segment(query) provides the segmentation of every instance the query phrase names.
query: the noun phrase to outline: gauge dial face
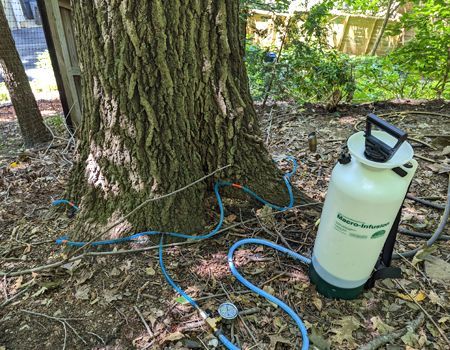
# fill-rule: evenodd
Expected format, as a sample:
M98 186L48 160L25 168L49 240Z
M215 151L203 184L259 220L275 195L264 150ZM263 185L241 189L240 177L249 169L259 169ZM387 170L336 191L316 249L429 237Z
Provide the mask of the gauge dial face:
M219 315L224 319L230 320L235 319L238 315L238 311L237 307L233 304L229 302L228 302L221 304L218 309Z

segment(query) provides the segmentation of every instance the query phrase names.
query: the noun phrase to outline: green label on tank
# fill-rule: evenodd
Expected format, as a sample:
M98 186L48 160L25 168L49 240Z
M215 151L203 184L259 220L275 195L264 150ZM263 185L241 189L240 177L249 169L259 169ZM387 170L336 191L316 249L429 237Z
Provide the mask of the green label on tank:
M338 213L336 218L335 227L336 231L349 236L360 239L375 239L382 236L386 233L386 229L389 225L389 222L378 224L369 223L361 221L356 220L340 213Z

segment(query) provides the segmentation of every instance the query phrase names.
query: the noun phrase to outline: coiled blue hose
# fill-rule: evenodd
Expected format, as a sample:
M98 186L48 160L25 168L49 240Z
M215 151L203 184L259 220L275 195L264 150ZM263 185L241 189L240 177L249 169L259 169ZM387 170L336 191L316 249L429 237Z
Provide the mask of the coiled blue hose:
M70 241L66 235L55 240L57 244L64 244L74 247L79 247L87 245L95 246L117 244L132 241L142 236L153 235L161 235L159 247L159 262L162 273L166 280L173 289L182 296L195 308L201 311L200 307L195 300L190 297L184 290L175 283L168 273L165 266L163 258L163 251L164 235L186 239L201 240L211 238L220 230L223 224L225 214L222 200L219 191L220 187L230 186L238 188L242 190L258 201L278 211L283 211L291 208L294 204L294 198L290 179L297 169L297 161L292 157L286 157L287 160L291 161L293 166L291 171L283 175L283 177L289 196L289 204L283 207L270 203L245 186L229 182L221 181L216 182L214 186L214 191L218 204L220 212L220 217L219 221L213 230L203 235L195 236L174 232L146 231L134 234L130 236L116 239L91 242L82 242ZM244 244L254 243L268 246L288 254L294 258L306 263L310 263L310 259L304 257L290 250L265 240L251 239L245 239L235 243L231 248L228 254L228 261L232 274L242 283L250 289L278 305L294 319L302 333L303 343L302 349L308 349L309 343L306 328L297 314L283 302L247 281L236 269L233 262L233 254L235 249ZM221 333L219 333L218 338L227 349L232 350L240 350ZM79 210L74 204L66 200L56 200L51 205L68 204Z
M240 282L248 288L273 303L277 305L282 309L294 320L301 332L302 336L302 350L305 350L309 348L309 341L306 327L305 326L300 318L289 306L279 299L253 284L244 278L237 269L233 260L233 256L236 249L243 245L250 244L254 244L263 245L275 249L288 255L306 264L310 264L311 260L293 251L269 241L261 239L248 238L250 239L243 239L235 243L230 249L228 253L228 262L231 272L236 278Z

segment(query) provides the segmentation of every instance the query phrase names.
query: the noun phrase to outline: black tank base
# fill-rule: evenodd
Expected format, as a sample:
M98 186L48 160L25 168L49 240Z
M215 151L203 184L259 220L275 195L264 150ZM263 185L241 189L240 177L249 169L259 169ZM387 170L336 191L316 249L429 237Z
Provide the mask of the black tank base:
M335 286L327 282L321 278L314 268L312 262L309 267L309 275L311 282L315 285L318 292L326 297L334 299L340 299L351 300L356 298L363 292L364 288L364 284L358 287L348 289Z

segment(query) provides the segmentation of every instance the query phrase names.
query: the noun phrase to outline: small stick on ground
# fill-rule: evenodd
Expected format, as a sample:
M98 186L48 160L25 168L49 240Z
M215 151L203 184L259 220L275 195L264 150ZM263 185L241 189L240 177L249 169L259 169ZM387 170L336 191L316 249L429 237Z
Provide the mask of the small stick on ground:
M288 273L284 272L282 272L278 274L273 277L262 283L261 282L261 286L264 286L269 283L277 279L286 275Z
M293 250L289 243L287 241L285 237L276 229L275 228L275 232L278 236L284 245L291 250ZM269 234L273 236L273 232L266 228L264 224L259 220L258 216L256 216L258 222L263 230L264 231Z
M449 346L450 349L450 341L443 330L442 330L436 322L431 316L416 300L404 287L404 286L394 279L393 281L408 295L411 299L422 311L433 324L435 327L439 332L441 336Z
M252 308L240 311L239 314L241 316L246 316L251 315L262 311L261 310L259 307L255 307L253 308Z
M206 345L199 336L198 338L197 336L197 338L199 341L203 346L206 350L210 350L209 349Z
M437 162L436 161L430 158L422 156L418 154L414 154L414 157L416 157L423 160L433 163Z
M412 195L408 194L406 195L407 199L409 199L434 208L437 209L441 209L441 210L445 209L445 205L428 201L423 198L416 197Z
M408 139L408 140L413 141L417 143L419 143L428 147L434 150L437 150L437 148L426 142L419 139L414 138L409 136Z
M66 260L57 261L57 262L45 265L43 265L33 268L24 270L9 272L4 272L0 271L0 276L5 276L10 277L23 275L50 269L56 268L68 263L83 259L90 256L111 255L115 255L132 253L136 253L144 251L159 249L159 245L148 247L145 248L125 251L120 250L116 251L98 252L90 252L84 253ZM187 242L180 242L164 245L164 247L176 246L190 244L194 242L185 241Z
M110 225L104 229L98 234L89 241L82 246L76 249L69 257L73 256L79 252L90 246L93 242L100 238L105 234L124 221L130 216L136 212L144 207L151 202L158 201L168 197L172 196L189 188L203 181L221 171L232 166L229 163L228 165L221 167L214 171L206 175L183 187L164 195L159 196L152 198L147 199L121 218Z
M71 258L62 260L57 262L45 265L38 266L30 269L15 271L6 272L0 271L0 275L1 277L5 276L9 277L18 276L55 268L59 267L65 264L85 258L89 256L109 255L128 254L133 254L150 250L159 249L159 245L148 247L138 249L126 250L111 251L101 252L87 252ZM266 215L269 216L288 211L298 209L296 208L311 207L320 205L323 203L317 202L313 203L309 203L303 204L298 205L286 210L278 211ZM249 223L257 221L256 217L255 219L251 219L231 225L220 230L216 233L222 233L227 231L233 228ZM164 247L168 247L198 243L198 241L188 240L187 241L168 244L164 245Z
M4 307L11 303L14 300L28 291L31 287L28 287L17 293L8 299L6 300L1 304L0 303L0 308Z
M106 343L104 339L97 334L93 332L86 332L89 334L93 336L101 341L103 345L106 345Z
M418 317L402 329L386 334L378 336L368 343L358 348L358 350L375 350L386 344L390 343L403 336L409 331L413 332L423 323L424 319L424 314L420 313Z
M418 111L408 110L406 111L397 111L380 114L378 115L381 117L387 116L404 115L415 115L413 114L427 115L438 116L443 117L450 118L450 115L441 113L425 111Z
M220 293L212 295L196 298L196 301L206 300L214 298L220 298L218 297L228 296L228 294L224 293ZM233 291L232 294L240 295L242 294L246 294L253 293L249 290L246 290L242 291Z
M77 318L61 318L48 315L28 310L23 309L19 311L35 316L43 317L45 318L59 322L63 327L64 331L64 337L63 350L65 350L67 341L67 327L69 327L80 340L86 345L87 345L87 343L79 334L75 329L74 327L70 325L67 321L70 320L77 320Z
M149 334L150 338L153 338L153 333L150 328L144 317L140 311L137 306L134 306L134 309L140 318L146 329L148 334Z

